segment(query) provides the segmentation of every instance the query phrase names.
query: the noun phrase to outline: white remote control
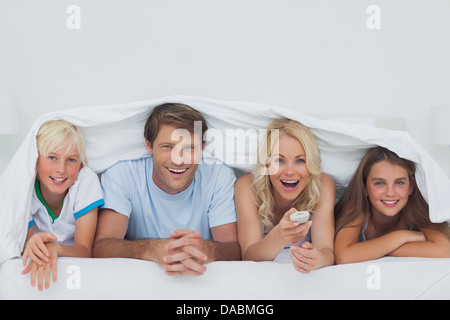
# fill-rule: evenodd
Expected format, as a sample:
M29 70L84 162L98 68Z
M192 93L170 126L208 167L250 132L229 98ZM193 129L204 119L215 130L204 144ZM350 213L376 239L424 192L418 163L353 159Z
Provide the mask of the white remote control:
M308 221L309 219L310 214L309 211L298 211L290 215L290 220L293 221L298 222L301 224L302 224Z

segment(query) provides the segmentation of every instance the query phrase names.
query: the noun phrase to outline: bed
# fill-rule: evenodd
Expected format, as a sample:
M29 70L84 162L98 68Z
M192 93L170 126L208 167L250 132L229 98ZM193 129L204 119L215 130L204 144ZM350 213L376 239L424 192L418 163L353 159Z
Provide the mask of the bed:
M305 275L294 270L285 252L274 262L214 262L207 265L208 271L201 277L168 277L158 265L152 262L127 259L96 259L58 258L59 282L51 284L51 289L40 292L30 286L29 274L23 277L20 256L25 240L37 155L35 136L40 125L47 120L61 118L80 126L85 136L89 166L98 174L116 162L125 159L134 159L147 155L142 135L143 125L151 109L164 102L181 102L192 106L204 114L210 128L214 129L215 139L209 139L204 153L222 160L239 172L249 172L254 165L247 161L252 148L238 149L233 157L228 158L221 148L235 148L236 142L224 138L228 129L258 130L265 128L272 118L283 116L298 120L308 126L314 135L321 151L324 171L334 179L337 196L342 193L363 154L371 147L378 145L388 148L405 158L417 162L416 182L430 207L430 219L434 222L450 221L450 181L431 157L405 131L392 129L403 129L404 121L393 119L366 119L344 118L331 120L311 117L293 110L254 103L222 101L197 97L171 96L158 99L118 105L83 107L42 115L33 125L21 146L0 178L0 266L0 299L233 299L450 299L450 259L384 258L369 262L325 267ZM220 140L224 143L219 148L212 143Z
M354 299L450 299L450 259L403 258L385 257L380 259L368 262L330 266L305 274L298 273L286 259L272 262L249 262L245 261L223 262L214 262L206 265L208 271L202 276L185 276L171 277L164 274L164 270L154 262L129 259L101 259L59 258L58 263L58 282L50 284L50 288L42 291L30 286L30 276L21 274L23 267L20 259L12 259L5 262L0 270L0 299L146 299L169 300L257 300Z

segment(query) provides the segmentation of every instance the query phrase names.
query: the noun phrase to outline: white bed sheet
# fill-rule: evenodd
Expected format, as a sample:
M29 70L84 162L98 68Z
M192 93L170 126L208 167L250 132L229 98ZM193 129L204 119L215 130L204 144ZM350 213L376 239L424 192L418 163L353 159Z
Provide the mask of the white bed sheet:
M0 299L148 299L181 300L268 300L343 299L450 299L450 259L404 258L385 257L374 261L325 267L307 274L301 274L294 269L291 263L282 261L274 262L214 262L206 265L208 271L202 276L183 276L171 277L164 274L164 270L154 262L129 259L101 259L59 258L58 263L58 282L50 284L50 288L41 292L30 286L30 276L20 274L23 269L20 259L12 259L4 263L0 271Z

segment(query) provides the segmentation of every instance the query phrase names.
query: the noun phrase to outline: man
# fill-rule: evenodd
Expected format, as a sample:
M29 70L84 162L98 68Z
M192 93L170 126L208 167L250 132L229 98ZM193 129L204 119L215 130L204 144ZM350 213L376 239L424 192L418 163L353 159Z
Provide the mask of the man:
M202 152L204 148L203 135L207 128L206 121L200 113L186 105L167 103L154 108L145 125L144 132L146 146L151 157L135 160L121 161L102 173L101 182L105 200L105 204L100 211L96 238L93 252L95 257L119 257L141 259L154 261L161 265L169 275L188 274L199 275L204 273L206 269L203 264L218 260L240 260L240 249L237 242L236 217L234 202L234 188L235 176L232 170L222 163L208 164L200 161ZM195 127L195 123L201 123L202 133L196 131Z

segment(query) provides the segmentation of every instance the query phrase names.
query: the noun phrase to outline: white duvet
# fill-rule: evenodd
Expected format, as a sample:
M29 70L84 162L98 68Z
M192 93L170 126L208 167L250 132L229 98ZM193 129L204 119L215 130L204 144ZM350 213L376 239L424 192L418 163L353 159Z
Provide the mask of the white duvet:
M297 120L308 126L316 137L322 155L324 172L332 176L336 184L338 194L346 186L361 158L368 148L378 145L385 147L395 152L401 157L417 162L417 172L416 176L418 187L430 205L430 217L433 222L441 222L450 220L450 181L428 153L405 132L395 131L360 125L350 125L328 120L319 120L289 109L254 103L222 101L204 98L183 96L172 96L163 98L126 104L77 108L64 111L45 114L35 121L22 144L3 173L0 178L0 264L9 259L20 256L24 244L29 216L29 209L35 176L35 167L37 156L35 136L41 124L47 120L61 118L69 121L82 128L86 140L89 165L95 172L100 173L119 160L139 158L148 155L144 145L143 131L144 123L152 108L164 102L180 102L190 105L203 113L211 130L204 156L213 155L233 167L247 171L251 170L253 166L249 157L254 151L255 144L248 144L243 149L241 143L226 138L228 132L237 133L238 139L245 135L251 140L255 137L250 134L266 127L272 118L283 116Z

